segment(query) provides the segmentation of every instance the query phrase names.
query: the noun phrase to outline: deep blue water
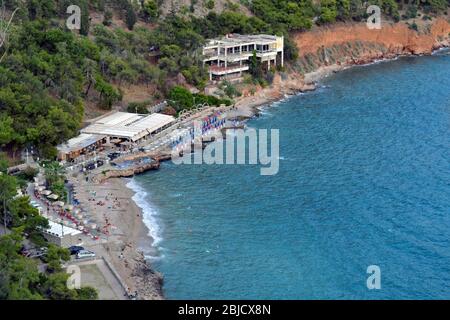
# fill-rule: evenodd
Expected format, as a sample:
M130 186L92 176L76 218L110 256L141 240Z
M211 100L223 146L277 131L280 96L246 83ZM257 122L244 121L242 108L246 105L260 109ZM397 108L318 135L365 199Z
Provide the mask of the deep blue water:
M429 57L403 58L370 66L353 68L326 79L319 90L289 99L265 110L262 116L249 122L250 128L280 128L280 172L274 176L260 176L258 166L224 166L164 164L161 170L137 177L134 181L147 191L146 199L156 215L150 222L160 225L159 259L152 263L165 275L165 293L168 299L238 299L331 299L450 298L450 56L442 54ZM368 265L378 265L381 269L381 290L368 290L366 286Z

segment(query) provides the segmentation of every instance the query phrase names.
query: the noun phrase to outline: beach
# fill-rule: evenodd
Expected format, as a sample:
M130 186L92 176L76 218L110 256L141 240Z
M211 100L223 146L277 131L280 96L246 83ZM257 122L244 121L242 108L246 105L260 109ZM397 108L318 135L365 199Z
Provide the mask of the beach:
M142 211L133 200L134 192L125 185L129 182L124 179L113 178L101 183L87 182L83 179L72 178L71 182L75 185L78 200L83 208L92 214L93 219L98 222L98 226L103 229L105 236L96 241L90 241L84 244L86 248L90 249L110 263L126 292L138 299L162 299L161 285L163 276L153 270L146 260L144 253L141 249L145 243L146 247L153 241L148 235L149 231L142 220Z

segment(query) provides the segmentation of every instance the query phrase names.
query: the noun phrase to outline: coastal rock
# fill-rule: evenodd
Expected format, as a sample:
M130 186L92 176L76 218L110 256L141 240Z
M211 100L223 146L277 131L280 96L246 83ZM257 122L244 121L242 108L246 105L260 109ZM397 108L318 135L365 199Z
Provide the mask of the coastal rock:
M137 299L142 300L160 300L164 299L162 291L163 281L163 276L158 272L154 271L150 265L148 264L143 255L141 255L136 261L132 275L136 287L137 295Z
M305 84L298 90L301 92L305 92L314 91L316 89L316 85L311 83L312 84Z
M111 178L127 177L131 177L137 174L152 170L157 170L161 167L159 162L153 162L151 163L143 164L139 164L131 168L127 169L119 170L121 169L117 169L108 170L104 172L93 177L93 183L102 183L107 180Z

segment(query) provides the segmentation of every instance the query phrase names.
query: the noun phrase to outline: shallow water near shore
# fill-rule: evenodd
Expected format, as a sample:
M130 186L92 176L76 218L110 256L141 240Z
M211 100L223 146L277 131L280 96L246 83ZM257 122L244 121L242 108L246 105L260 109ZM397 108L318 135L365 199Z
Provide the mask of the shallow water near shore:
M147 224L157 224L159 259L153 262L154 267L164 274L164 289L167 299L395 299L450 298L450 125L450 55L440 53L429 57L411 57L345 70L326 79L317 91L287 99L264 111L270 113L249 121L248 126L255 128L280 129L280 172L274 176L260 176L260 167L247 165L176 165L166 162L160 170L136 177L134 181L141 189L140 205L148 206ZM381 290L368 290L366 284L368 265L378 265L381 270Z

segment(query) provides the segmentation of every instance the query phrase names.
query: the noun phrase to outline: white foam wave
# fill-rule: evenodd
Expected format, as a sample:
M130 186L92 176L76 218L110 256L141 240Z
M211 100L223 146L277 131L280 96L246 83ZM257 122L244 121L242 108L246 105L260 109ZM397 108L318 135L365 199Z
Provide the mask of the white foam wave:
M159 244L162 240L161 233L161 229L158 223L157 218L158 213L156 209L151 204L147 199L148 194L143 187L136 183L135 179L131 179L129 183L127 183L127 187L135 192L135 194L132 198L138 207L142 209L143 215L143 221L149 231L149 235L153 240L152 247L159 249Z

